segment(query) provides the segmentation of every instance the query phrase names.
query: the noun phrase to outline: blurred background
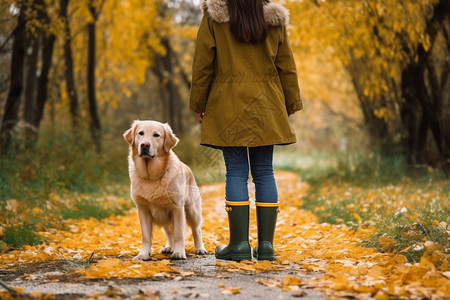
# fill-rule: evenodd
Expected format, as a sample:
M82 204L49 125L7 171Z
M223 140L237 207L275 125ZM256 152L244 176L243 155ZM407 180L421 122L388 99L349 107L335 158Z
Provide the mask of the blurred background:
M127 156L128 146L121 136L135 119L151 119L169 123L181 141L174 150L193 170L200 184L224 180L223 162L219 151L199 146L200 127L188 106L192 59L197 29L202 15L199 0L3 0L0 4L0 206L3 229L19 215L30 224L44 211L51 216L43 224L51 224L55 214L67 213L70 217L89 209L99 211L92 199L122 199L125 206L131 204L128 194ZM295 54L305 109L290 118L299 140L296 144L276 149L275 168L294 170L310 184L332 177L359 182L394 182L406 177L430 182L446 179L450 171L450 0L416 0L402 1L380 0L285 0L280 2L290 10L289 39Z

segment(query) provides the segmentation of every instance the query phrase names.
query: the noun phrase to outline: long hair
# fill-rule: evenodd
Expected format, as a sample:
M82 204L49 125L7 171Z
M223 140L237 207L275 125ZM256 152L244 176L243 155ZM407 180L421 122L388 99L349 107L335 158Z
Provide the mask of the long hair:
M230 19L230 30L234 37L239 41L249 43L258 43L264 41L267 35L267 24L264 18L264 14L263 5L270 0L227 0Z

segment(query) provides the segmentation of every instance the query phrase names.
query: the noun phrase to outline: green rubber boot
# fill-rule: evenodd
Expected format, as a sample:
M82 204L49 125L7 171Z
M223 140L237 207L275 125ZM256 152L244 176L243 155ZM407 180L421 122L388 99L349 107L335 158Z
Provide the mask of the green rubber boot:
M226 201L226 210L228 214L230 237L229 245L220 245L215 248L215 258L220 259L237 261L246 260L251 260L251 248L249 242L249 209L250 201L237 202L235 201Z
M253 250L253 256L258 260L275 260L274 253L273 243L274 233L276 225L277 216L279 208L279 203L264 203L256 202L257 217L258 237L258 244Z

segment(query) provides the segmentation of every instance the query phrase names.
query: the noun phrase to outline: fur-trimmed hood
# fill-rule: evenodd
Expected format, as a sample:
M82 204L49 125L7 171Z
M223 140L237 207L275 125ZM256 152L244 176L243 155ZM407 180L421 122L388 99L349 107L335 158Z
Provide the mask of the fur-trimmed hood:
M289 22L289 11L283 6L280 4L270 2L264 5L264 16L267 23L271 26L278 26L287 25ZM202 0L201 8L203 12L207 11L214 21L220 23L224 23L229 22L229 13L227 4L227 0Z

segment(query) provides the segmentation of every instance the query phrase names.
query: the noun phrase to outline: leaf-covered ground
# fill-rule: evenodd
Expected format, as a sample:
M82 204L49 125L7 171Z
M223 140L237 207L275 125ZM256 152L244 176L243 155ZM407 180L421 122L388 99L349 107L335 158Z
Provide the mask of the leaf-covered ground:
M216 267L230 273L256 273L292 270L293 275L285 276L283 280L277 279L258 280L261 285L291 291L293 296L302 296L302 289L309 288L319 289L332 298L347 297L383 299L450 299L450 282L449 255L439 251L440 263L437 267L425 254L417 263L409 263L404 255L393 253L381 253L374 249L364 247L360 244L378 230L372 225L359 226L356 231L345 225L332 225L328 223L319 223L317 217L310 212L302 209L302 199L307 194L309 186L300 182L294 173L280 172L276 174L281 208L274 242L278 259L274 262L243 261L239 262L216 261ZM46 243L8 252L0 255L0 268L3 276L38 262L67 261L62 275L80 280L96 278L140 278L156 276L165 276L174 278L195 277L197 273L178 270L166 255L158 254L158 250L164 246L164 237L162 231L158 229L154 231L153 256L151 261L133 261L132 257L137 254L140 248L140 230L136 211L132 210L124 216L112 216L101 221L95 219L67 220L65 226L67 230L50 230L41 233ZM224 205L224 183L201 187L203 199L203 236L206 249L212 253L217 244L226 243L228 238L228 227ZM250 231L250 243L256 245L256 221L254 205L252 203ZM189 260L196 260L192 236L189 236L186 246ZM222 286L218 286L226 294L239 294L241 289ZM319 272L319 275L308 281L301 280L302 275L309 272ZM25 272L21 277L33 279L34 274ZM2 291L0 297L6 297L9 293ZM38 298L52 297L41 293Z

